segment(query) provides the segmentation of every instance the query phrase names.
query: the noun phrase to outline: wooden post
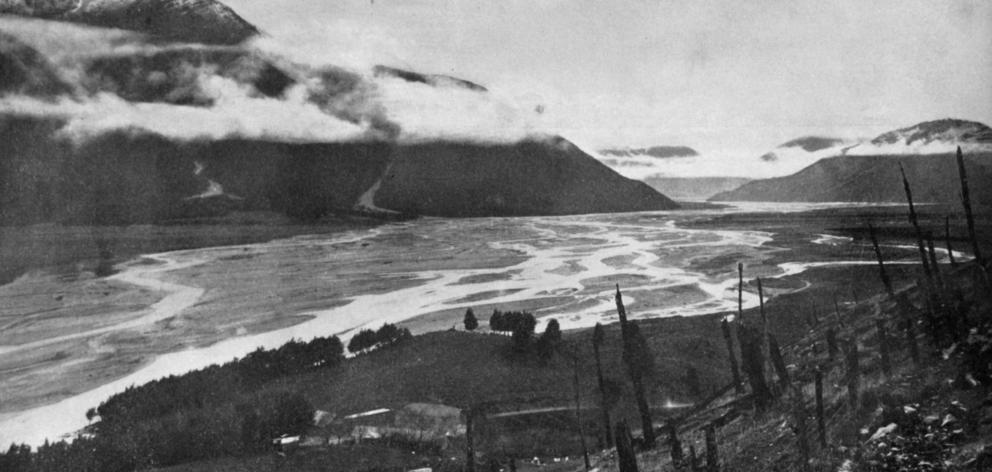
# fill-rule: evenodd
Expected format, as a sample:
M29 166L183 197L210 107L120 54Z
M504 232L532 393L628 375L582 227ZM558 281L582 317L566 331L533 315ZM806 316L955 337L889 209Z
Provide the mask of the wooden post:
M952 266L956 267L957 263L955 258L953 249L951 243L950 231L949 222L949 216L945 216L945 241L948 254L949 261Z
M884 319L875 319L879 347L881 368L886 376L891 376L891 367L889 349L889 343Z
M705 439L706 447L707 469L708 472L720 472L719 462L717 444L715 436L715 430L714 425L710 424L705 427Z
M725 317L721 322L722 331L727 345L732 377L736 393L739 395L743 393L740 373L734 348L732 335L729 323Z
M825 424L825 416L823 394L823 372L821 367L817 366L814 372L815 374L815 387L816 407L818 434L821 448L825 448L827 445L827 436Z
M583 454L585 469L587 472L591 467L586 442L581 412L579 381L578 355L576 352L573 358L573 385L575 405L575 411L579 437Z
M620 420L615 426L615 433L616 449L618 458L619 472L638 472L638 467L635 453L633 449L631 434L629 428L624 420Z
M961 187L961 192L962 204L966 215L968 231L972 246L973 253L976 261L979 265L984 273L985 265L976 233L974 219L972 211L967 175L963 155L960 146L958 146L956 157Z
M890 297L894 298L895 296L891 280L886 271L883 258L874 227L869 223L868 225L869 233L875 254L878 262L880 277L887 292Z
M772 363L778 376L780 385L783 391L787 390L790 382L788 371L777 340L773 335L769 335L769 348L772 359Z
M913 201L910 185L901 164L899 166L903 181L904 188L909 208L909 219L914 228L919 254L921 259L922 267L928 283L932 283L932 278L928 261L927 252L923 240L923 235L919 225L918 220Z
M850 405L853 411L857 411L858 406L859 394L860 371L858 345L856 339L852 339L847 343L846 356L847 378L848 396Z

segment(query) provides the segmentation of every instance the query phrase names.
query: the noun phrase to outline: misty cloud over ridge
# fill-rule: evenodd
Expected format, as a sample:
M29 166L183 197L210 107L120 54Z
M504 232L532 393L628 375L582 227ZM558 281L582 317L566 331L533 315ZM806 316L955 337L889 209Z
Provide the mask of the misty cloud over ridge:
M38 52L73 91L50 97L11 93L0 97L0 114L50 117L66 123L59 133L77 142L118 130L158 134L174 140L257 139L284 142L334 142L357 141L421 142L439 140L486 143L516 142L541 133L525 113L491 93L463 86L455 81L428 84L375 73L370 69L347 69L332 65L299 63L267 43L224 46L161 42L136 33L113 29L88 27L53 21L1 18L0 30Z

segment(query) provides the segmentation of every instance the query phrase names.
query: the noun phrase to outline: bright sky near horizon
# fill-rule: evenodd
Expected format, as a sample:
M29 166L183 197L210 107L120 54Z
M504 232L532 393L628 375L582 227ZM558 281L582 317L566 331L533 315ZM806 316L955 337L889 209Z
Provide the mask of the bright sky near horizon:
M591 146L670 144L690 145L706 153L756 156L780 143L806 134L862 138L926 120L951 117L992 123L992 2L979 0L789 1L632 0L620 2L588 0L505 0L497 2L469 0L297 0L282 2L263 0L225 0L227 4L282 45L311 61L361 67L379 63L425 72L448 74L478 82L531 110L542 104L541 125Z

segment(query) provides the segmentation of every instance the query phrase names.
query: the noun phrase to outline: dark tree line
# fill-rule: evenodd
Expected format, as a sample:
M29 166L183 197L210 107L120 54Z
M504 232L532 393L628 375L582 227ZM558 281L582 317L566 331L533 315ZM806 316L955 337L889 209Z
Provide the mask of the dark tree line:
M377 330L365 329L361 330L352 337L348 345L348 350L353 353L359 353L374 348L392 345L412 337L412 335L407 328L399 328L392 324L386 323Z

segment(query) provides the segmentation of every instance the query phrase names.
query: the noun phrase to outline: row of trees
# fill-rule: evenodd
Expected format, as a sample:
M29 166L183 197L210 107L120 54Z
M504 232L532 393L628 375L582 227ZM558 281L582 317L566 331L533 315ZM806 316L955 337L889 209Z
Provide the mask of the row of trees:
M411 332L406 328L400 328L392 324L386 323L377 330L365 329L361 330L352 337L348 345L348 350L355 354L373 349L379 347L389 346L408 339L412 337Z
M254 390L262 385L278 378L306 371L336 366L344 359L343 346L338 337L316 337L308 342L293 340L276 349L270 350L259 348L241 359L236 359L222 365L215 365L181 375L162 378L137 387L130 387L123 392L110 397L96 408L87 411L87 417L92 420L97 414L104 425L116 422L134 422L159 417L176 411L200 408L229 401L234 393Z

